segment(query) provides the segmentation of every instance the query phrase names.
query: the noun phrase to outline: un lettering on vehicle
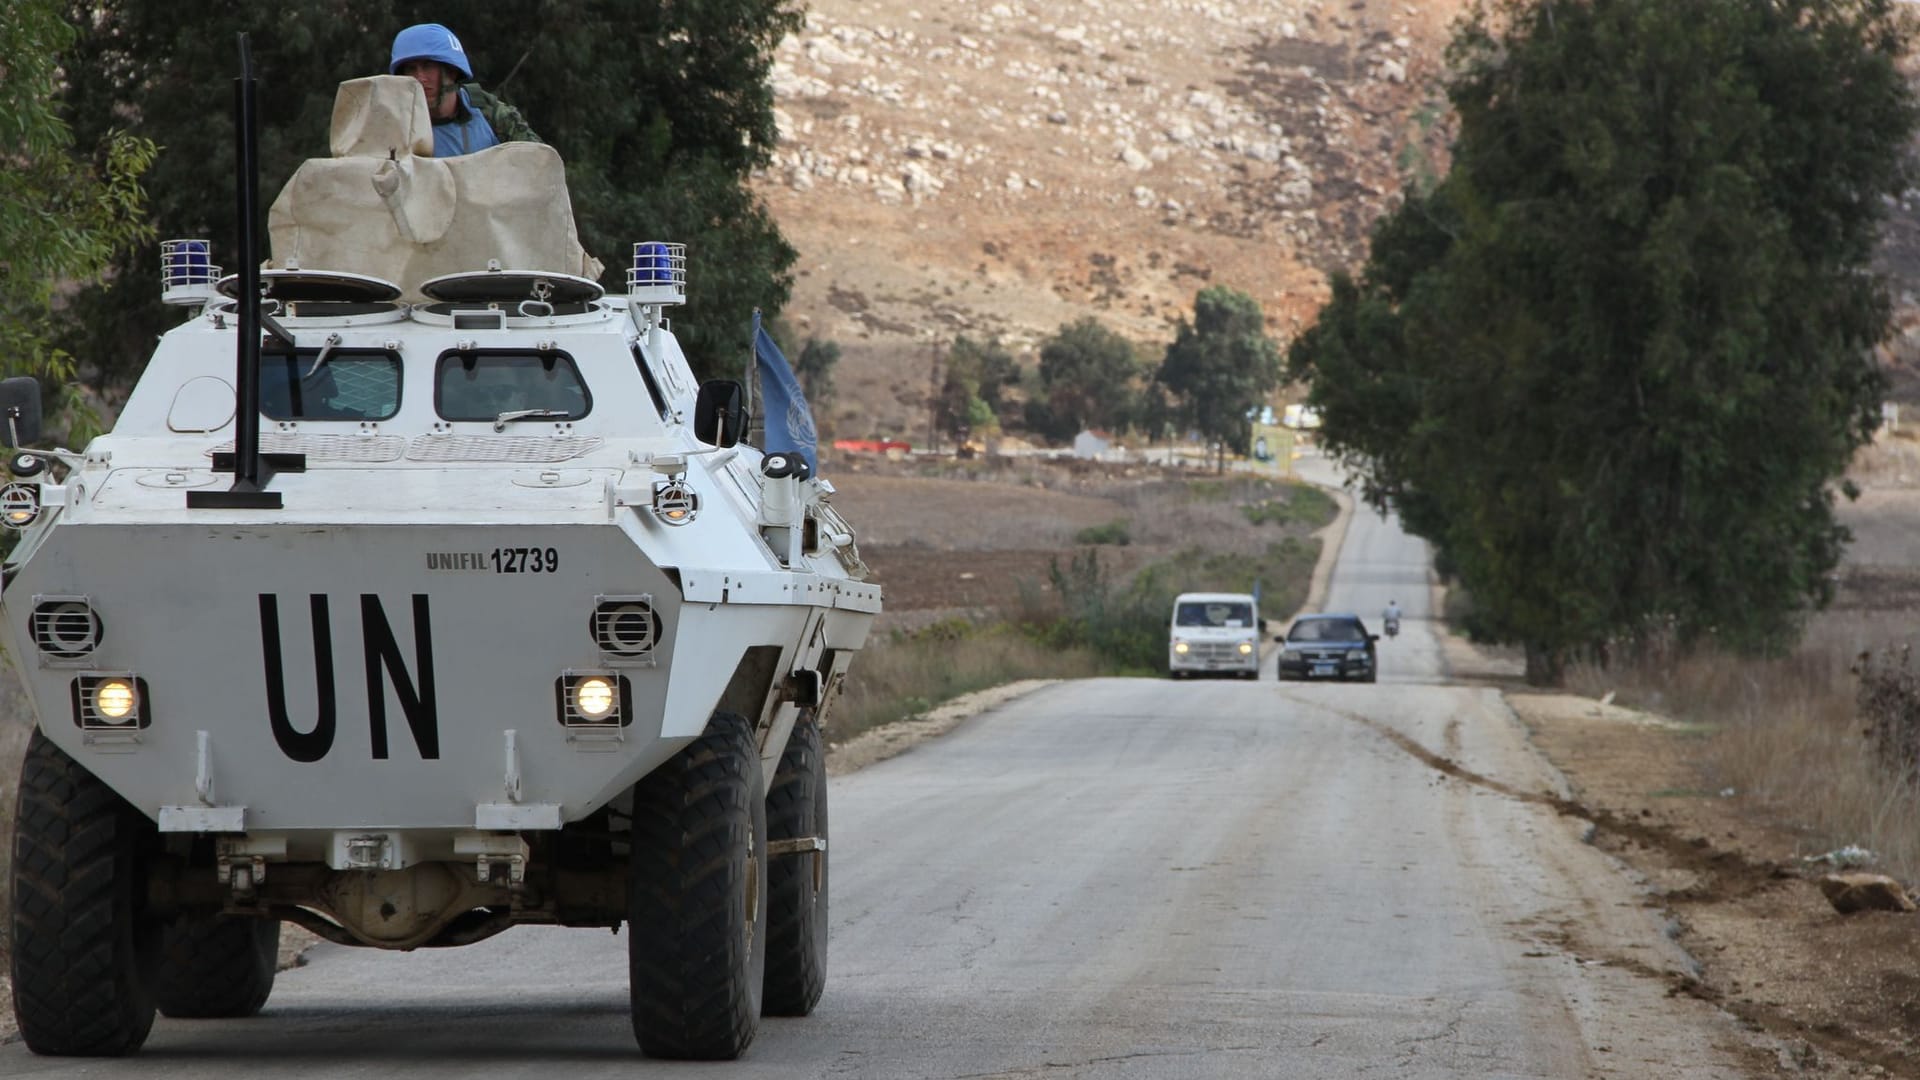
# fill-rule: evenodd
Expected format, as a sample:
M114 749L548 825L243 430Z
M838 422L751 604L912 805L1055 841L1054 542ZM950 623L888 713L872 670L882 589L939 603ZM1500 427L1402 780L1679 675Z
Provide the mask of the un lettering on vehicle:
M317 593L286 603L288 632L283 636L281 596L264 592L258 596L264 686L270 730L277 746L291 760L302 763L320 762L333 750L340 724L342 694L336 678L342 665L336 664L333 598ZM430 604L427 594L412 594L404 605L411 613L411 658L401 644L406 637L377 594L359 594L360 670L346 677L348 692L364 686L371 758L381 761L392 757L387 719L388 689L399 704L405 728L421 761L441 757ZM287 665L290 649L282 637L297 643L301 637L297 609L304 605L312 649L313 703L289 700Z
M542 574L559 572L559 554L556 548L549 546L500 546L488 550L472 551L426 552L426 570L437 572L487 572L499 574Z

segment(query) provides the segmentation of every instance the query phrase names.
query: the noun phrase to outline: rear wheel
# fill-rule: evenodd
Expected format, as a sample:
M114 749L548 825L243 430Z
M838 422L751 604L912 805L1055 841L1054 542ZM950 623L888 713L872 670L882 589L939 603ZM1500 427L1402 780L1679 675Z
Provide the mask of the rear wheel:
M636 784L633 811L632 854L628 909L631 1016L636 1037L645 1055L662 1058L717 1060L738 1058L756 1035L765 970L768 899L766 867L766 803L753 725L735 713L715 712L704 735Z
M144 913L144 858L156 834L150 821L36 730L22 765L11 876L11 968L15 1014L30 1050L44 1055L115 1056L137 1051L148 1035L156 1012L149 986L157 927Z
M808 714L796 723L781 758L767 800L768 835L771 841L817 840L819 847L776 854L769 859L769 914L763 1015L808 1016L824 991L828 948L828 822L823 740L818 723Z
M277 919L239 917L217 914L184 916L164 926L154 992L160 1012L172 1018L236 1018L257 1015L271 993L276 973L281 926Z

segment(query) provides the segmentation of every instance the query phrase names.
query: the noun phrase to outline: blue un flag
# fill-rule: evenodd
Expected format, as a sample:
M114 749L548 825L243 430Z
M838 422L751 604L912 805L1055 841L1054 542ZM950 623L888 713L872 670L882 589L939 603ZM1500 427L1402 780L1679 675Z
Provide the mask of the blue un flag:
M765 450L770 453L781 452L797 453L805 459L813 475L818 475L817 434L808 403L789 363L774 340L761 325L760 313L754 313L754 351L761 384L765 422Z

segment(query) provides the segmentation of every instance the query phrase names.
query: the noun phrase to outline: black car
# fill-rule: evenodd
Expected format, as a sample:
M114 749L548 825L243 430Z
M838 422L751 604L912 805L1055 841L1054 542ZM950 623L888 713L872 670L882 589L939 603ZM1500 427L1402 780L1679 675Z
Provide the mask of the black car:
M1358 616L1349 614L1325 614L1300 617L1295 621L1284 636L1274 639L1282 645L1277 671L1279 679L1332 679L1374 682L1377 674L1376 635L1368 633Z

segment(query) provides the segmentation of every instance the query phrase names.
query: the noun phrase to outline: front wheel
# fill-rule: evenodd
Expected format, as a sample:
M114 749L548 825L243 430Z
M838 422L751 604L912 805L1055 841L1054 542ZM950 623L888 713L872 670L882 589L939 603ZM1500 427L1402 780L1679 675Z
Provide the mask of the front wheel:
M823 740L819 725L809 713L795 723L766 799L769 843L782 843L782 850L769 858L769 913L765 989L762 1004L763 1015L806 1016L812 1011L824 991L828 947L829 869L827 795Z
M278 919L238 917L216 913L181 917L164 927L154 991L160 1011L170 1018L236 1018L257 1015L271 994L276 974L281 927Z
M28 1049L41 1055L118 1056L135 1052L148 1037L155 1015L155 1001L149 990L157 928L144 912L144 855L157 833L145 816L36 730L22 765L11 872L11 969L15 1014Z
M716 712L703 735L634 786L631 870L628 905L631 1024L643 1053L656 1058L728 1060L741 1056L756 1035L765 972L768 895L766 868L767 819L762 774L753 725L737 714Z

